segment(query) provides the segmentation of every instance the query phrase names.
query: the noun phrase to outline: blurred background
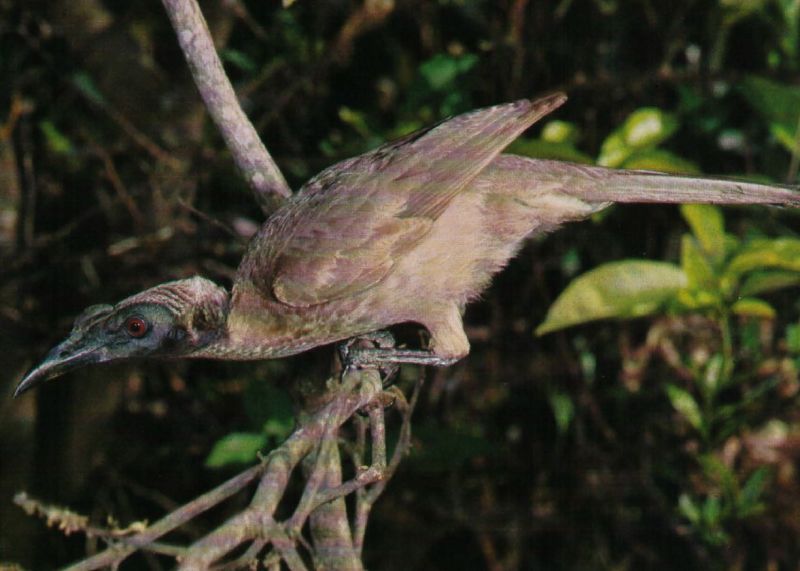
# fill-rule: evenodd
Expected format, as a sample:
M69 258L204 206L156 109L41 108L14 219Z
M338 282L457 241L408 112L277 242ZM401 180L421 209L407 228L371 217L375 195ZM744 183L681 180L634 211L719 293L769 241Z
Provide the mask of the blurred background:
M532 241L466 314L472 354L456 366L430 372L414 422L414 448L375 509L367 534L365 562L370 569L481 570L798 570L800 538L798 367L800 363L800 214L760 207L697 210L628 205ZM75 316L88 305L111 302L168 279L201 274L229 287L245 243L263 219L201 104L160 2L104 0L0 1L0 562L51 570L100 547L76 534L67 538L13 506L12 496L21 490L88 515L99 524L152 520L236 473L292 429L292 408L283 386L329 372L332 348L281 361L259 363L169 362L84 369L12 401L12 389L25 371L68 331ZM294 189L324 167L453 113L559 89L569 92L569 102L513 146L517 153L601 164L796 182L800 117L800 2L793 0L559 0L298 0L285 7L276 1L210 0L200 3L243 106ZM681 266L691 285L649 308L647 318L595 321L536 338L533 332L557 297L577 275L623 258L660 260ZM174 536L177 542L200 536L247 500L244 494ZM140 556L122 568L159 570L169 562ZM630 299L617 296L611 316L631 317ZM400 379L401 387L418 373L409 368Z

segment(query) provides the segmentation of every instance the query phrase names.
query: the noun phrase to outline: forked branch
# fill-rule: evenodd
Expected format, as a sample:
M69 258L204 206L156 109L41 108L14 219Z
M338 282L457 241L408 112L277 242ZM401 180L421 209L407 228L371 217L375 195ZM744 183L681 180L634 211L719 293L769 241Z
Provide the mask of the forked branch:
M408 450L410 442L410 419L421 383L421 376L409 403L398 389L392 389L396 409L401 415L402 423L399 440L387 466L382 386L377 371L349 371L339 384L331 378L330 400L303 420L282 445L272 451L262 462L176 510L150 526L135 524L123 530L106 530L90 525L87 518L58 507L46 506L27 496L18 496L17 504L68 533L82 533L105 540L109 548L69 567L73 571L83 571L118 566L136 551L146 551L174 557L185 570L228 568L252 564L264 555L265 561L282 562L292 571L319 565L340 569L361 569L360 556L369 511ZM189 547L160 543L159 539L240 491L259 478L259 484L248 507ZM310 537L306 537L306 526L315 516L352 493L356 494L354 510L349 517L342 502L343 518L337 513L331 522L344 531L349 548L333 555L325 552L324 542L314 535L314 524L310 528ZM276 512L293 477L304 482L304 491L291 516L282 521L277 519ZM338 485L330 486L330 473L342 474L339 445L354 451L354 478ZM351 419L365 430L357 431L356 442L346 443L339 429ZM366 454L365 432L369 429L371 466L363 466L361 460ZM225 563L227 556L239 548L247 548L237 560ZM303 476L297 468L305 458L312 468ZM368 412L368 421L355 413L363 410Z

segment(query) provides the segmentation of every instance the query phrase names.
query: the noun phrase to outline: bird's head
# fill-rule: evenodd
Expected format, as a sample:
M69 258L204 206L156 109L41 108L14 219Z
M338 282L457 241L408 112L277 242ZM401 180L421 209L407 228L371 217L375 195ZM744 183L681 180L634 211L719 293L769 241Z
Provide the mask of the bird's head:
M200 276L158 285L123 300L115 305L96 305L88 308L76 319L70 335L50 351L43 361L28 372L15 390L15 397L49 379L85 365L143 357L188 357L224 337L229 297L225 289Z

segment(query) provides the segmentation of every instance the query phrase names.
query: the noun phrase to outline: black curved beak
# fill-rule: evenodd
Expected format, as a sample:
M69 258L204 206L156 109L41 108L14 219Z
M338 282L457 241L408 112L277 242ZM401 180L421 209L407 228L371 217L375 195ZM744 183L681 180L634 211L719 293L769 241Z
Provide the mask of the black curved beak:
M100 362L105 360L103 348L95 343L88 343L83 339L71 336L52 349L44 359L27 373L17 386L14 393L14 398L50 379L54 378L74 369L87 365Z

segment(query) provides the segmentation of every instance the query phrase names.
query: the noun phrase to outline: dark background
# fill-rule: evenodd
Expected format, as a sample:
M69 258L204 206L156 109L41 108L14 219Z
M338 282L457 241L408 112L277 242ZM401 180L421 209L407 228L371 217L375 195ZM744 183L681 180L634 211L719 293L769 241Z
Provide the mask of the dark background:
M210 469L205 462L215 442L234 432L257 433L268 418L285 413L280 386L328 372L331 348L277 363L153 363L83 370L12 401L12 389L25 370L68 330L74 317L87 305L111 302L167 279L201 274L229 286L247 238L263 219L201 104L160 3L92 0L0 1L0 561L51 569L84 556L87 543L79 536L66 537L24 514L10 500L19 489L88 515L101 526L111 514L122 524L154 519L240 470L242 464ZM704 315L593 324L535 339L532 333L557 295L576 274L608 261L629 257L675 260L685 225L676 207L629 206L532 241L466 315L473 353L457 366L430 372L415 424L414 449L376 508L367 536L366 565L372 569L609 569L789 570L800 560L798 343L791 333L798 322L797 288L770 296L775 319L736 321L737 373L746 381L724 393L715 406L751 402L713 438L701 440L664 394L667 381L696 394L692 380L677 378L658 350L646 364L637 352L657 325L665 327L679 357L689 364L718 349L718 331ZM201 3L243 105L294 190L321 168L452 113L564 88L571 98L556 116L582 132L576 146L588 157L597 157L603 140L634 110L646 106L674 113L680 127L661 147L708 173L758 175L785 182L793 171L790 152L779 142L768 118L739 88L753 74L787 87L800 80L797 10L791 1L455 0L338 1L281 3L230 0ZM726 228L735 235L798 235L797 214L765 208L726 209ZM188 528L176 541L196 537L246 500L243 496ZM751 487L758 509L742 511L734 498ZM168 562L140 557L122 568L158 568ZM699 520L687 516L686 498L703 511ZM764 485L747 484L762 467ZM759 351L744 350L755 334Z

